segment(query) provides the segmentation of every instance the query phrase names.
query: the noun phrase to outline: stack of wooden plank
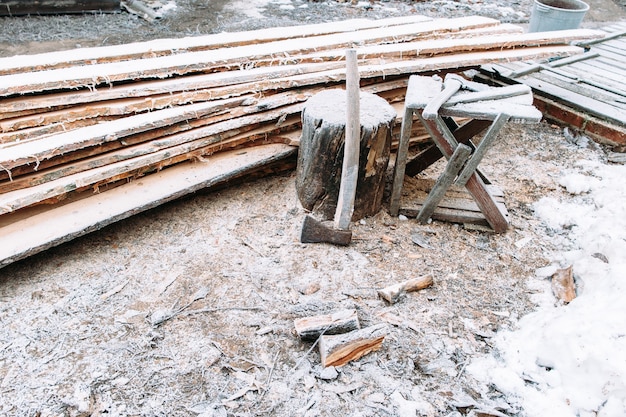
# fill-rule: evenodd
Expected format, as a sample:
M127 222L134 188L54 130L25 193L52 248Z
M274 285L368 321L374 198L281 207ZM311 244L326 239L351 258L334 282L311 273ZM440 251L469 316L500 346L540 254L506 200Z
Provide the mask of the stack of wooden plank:
M156 41L6 58L0 58L0 262L2 266L177 197L269 165L296 152L301 109L308 98L325 88L341 88L345 78L344 49L356 46L363 91L377 93L400 107L409 74L432 73L477 67L482 64L572 55L583 51L569 42L598 37L597 31L581 30L541 33L523 33L519 27L480 17L433 19L421 16L376 20L360 20Z

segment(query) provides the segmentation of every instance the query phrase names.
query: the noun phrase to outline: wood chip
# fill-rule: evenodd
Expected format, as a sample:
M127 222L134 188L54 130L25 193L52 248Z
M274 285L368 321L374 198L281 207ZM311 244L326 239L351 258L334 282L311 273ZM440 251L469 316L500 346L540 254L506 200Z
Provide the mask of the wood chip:
M576 296L576 290L573 275L573 266L562 269L558 269L552 276L551 286L554 294L559 300L565 303L571 302Z

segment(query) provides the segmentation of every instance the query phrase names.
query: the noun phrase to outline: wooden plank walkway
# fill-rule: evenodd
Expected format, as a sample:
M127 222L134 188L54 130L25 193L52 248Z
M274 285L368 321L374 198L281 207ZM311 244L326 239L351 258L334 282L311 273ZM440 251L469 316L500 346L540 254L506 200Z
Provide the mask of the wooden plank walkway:
M544 113L544 117L568 126L595 139L600 142L615 145L626 145L626 22L620 22L600 29L606 33L605 38L581 44L586 50L584 54L574 57L538 62L515 62L482 66L479 78L502 84L522 83L531 87L535 94L535 105Z

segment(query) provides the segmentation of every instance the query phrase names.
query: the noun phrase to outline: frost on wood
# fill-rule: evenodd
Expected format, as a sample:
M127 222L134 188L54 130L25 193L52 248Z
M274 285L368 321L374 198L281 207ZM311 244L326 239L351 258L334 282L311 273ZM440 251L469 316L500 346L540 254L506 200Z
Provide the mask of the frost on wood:
M321 214L327 220L334 216L339 193L342 165L344 154L346 115L346 92L340 89L321 91L309 99L305 104L302 114L302 134L298 158L296 187L299 198L304 208ZM381 209L384 187L384 177L391 151L391 132L397 113L385 99L370 93L360 93L360 120L361 124L359 170L353 220L359 219L376 214Z

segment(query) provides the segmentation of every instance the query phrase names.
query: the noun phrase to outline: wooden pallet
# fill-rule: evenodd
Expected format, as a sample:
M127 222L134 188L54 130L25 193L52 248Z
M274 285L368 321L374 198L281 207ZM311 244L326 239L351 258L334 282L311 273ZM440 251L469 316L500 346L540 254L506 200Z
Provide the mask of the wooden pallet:
M481 67L480 79L501 84L523 83L533 88L535 95L535 105L543 112L545 117L559 123L568 125L575 130L588 135L598 141L612 145L626 145L626 23L618 23L603 28L605 38L580 44L587 49L584 54L571 58L564 58L539 62L525 61L489 65Z

